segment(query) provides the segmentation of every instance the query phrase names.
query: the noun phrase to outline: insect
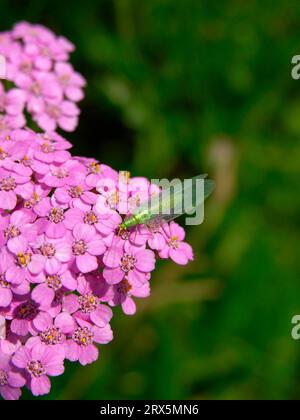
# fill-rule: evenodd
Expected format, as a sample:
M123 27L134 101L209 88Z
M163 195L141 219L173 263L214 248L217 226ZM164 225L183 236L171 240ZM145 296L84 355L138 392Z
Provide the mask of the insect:
M215 181L204 179L208 176L205 174L193 178L187 183L182 183L179 181L168 188L161 190L159 194L142 203L133 213L132 215L126 218L120 226L120 229L125 230L143 224L148 225L157 224L170 221L184 214L193 214L199 206L203 205L204 201L213 191L215 187ZM199 185L202 181L202 195L199 191Z
M161 189L156 184L147 184L147 192L145 192L143 186L135 196L134 204L129 215L118 225L116 233L113 237L108 251L105 256L106 262L112 269L109 273L105 272L105 279L113 284L117 283L120 278L125 280L120 287L122 290L123 284L128 286L127 280L134 281L143 285L147 278L146 274L139 273L138 270L131 272L134 269L136 261L134 247L143 248L149 240L156 242L163 234L164 224L184 214L191 215L196 212L199 207L203 205L204 201L212 192L215 185L214 181L205 179L207 175L200 175L183 183L178 180ZM118 196L121 200L123 187L121 186ZM122 173L122 179L129 179ZM158 249L156 244L152 249Z

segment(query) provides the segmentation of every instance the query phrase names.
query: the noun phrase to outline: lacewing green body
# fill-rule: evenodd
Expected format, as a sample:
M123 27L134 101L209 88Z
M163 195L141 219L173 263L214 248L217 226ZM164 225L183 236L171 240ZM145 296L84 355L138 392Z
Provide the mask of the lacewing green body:
M199 206L203 205L205 199L211 194L215 186L215 181L205 179L207 175L200 175L190 180L187 185L180 182L167 189L162 189L158 195L141 204L139 208L120 225L120 229L128 229L143 224L150 224L170 221L184 214L193 214ZM199 198L199 185L196 180L201 180L204 184L202 193ZM168 213L164 213L164 209L168 209ZM182 203L186 203L183 207ZM179 207L182 209L178 211Z

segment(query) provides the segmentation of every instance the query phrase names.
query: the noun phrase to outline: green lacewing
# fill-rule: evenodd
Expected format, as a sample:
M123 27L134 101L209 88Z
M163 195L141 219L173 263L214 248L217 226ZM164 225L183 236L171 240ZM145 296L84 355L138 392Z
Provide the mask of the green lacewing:
M120 226L120 229L124 230L143 224L150 225L163 222L168 222L184 214L193 214L199 206L203 205L204 201L213 191L215 187L215 183L213 180L205 179L208 175L204 174L195 177L183 183L179 181L168 188L160 190L160 193L141 204L137 210L123 221ZM199 185L198 180L202 182L203 191L199 198ZM168 211L164 212L166 208Z

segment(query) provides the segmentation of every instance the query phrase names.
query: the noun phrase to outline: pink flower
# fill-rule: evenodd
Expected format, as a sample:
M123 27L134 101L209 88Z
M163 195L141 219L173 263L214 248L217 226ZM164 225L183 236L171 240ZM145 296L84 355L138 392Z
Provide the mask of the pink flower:
M17 369L11 367L10 362L11 356L4 354L0 351L0 395L6 400L17 400L21 397L21 392L20 388L24 387L26 380Z
M174 222L172 222L168 225L166 223L163 227L166 238L167 245L158 253L161 258L170 258L178 264L182 265L186 265L189 261L193 260L193 253L192 249L190 245L183 241L185 237L185 233L184 229Z
M159 193L160 189L142 177L130 178L129 172L118 172L92 158L74 157L70 154L71 143L54 131L58 127L71 132L77 125L79 110L76 103L82 99L85 81L68 62L70 53L74 48L73 44L41 25L19 22L11 32L0 33L0 54L6 58L9 84L0 82L0 394L6 399L19 399L22 387L27 385L34 395L43 395L49 392L51 384L48 377L63 374L64 360L77 361L84 365L94 362L100 354L96 344L105 344L114 339L110 324L115 306L120 305L126 314L133 315L136 311L135 298L147 298L150 293L150 280L157 254L162 258L170 258L183 265L193 258L192 249L184 241L184 230L174 223L135 227L131 229L121 229L122 221L151 196ZM24 111L46 133L38 133L26 127Z
M107 165L101 164L93 159L84 160L84 162L87 169L87 177L86 181L88 185L94 188L97 187L98 192L102 191L105 193L109 193L113 188L114 192L118 179L118 172L114 170ZM100 181L103 180L103 185ZM100 182L100 186L98 183ZM98 189L99 186L99 191Z
M50 323L47 327L36 336L30 337L26 343L26 347L30 349L37 345L53 348L59 352L60 352L63 356L65 352L64 347L64 343L67 337L63 333L60 328Z
M23 113L24 108L25 104L25 95L23 91L19 89L12 89L6 93L3 86L1 82L0 84L0 112L4 112L12 116L18 116Z
M0 131L7 128L22 127L27 123L22 112L24 105L35 121L44 131L55 130L58 126L68 131L73 131L77 124L79 111L74 103L84 98L83 89L85 81L81 75L75 71L67 61L70 53L74 50L73 44L63 37L57 37L50 31L41 25L34 25L24 22L15 27L11 33L1 34L3 41L0 46L0 51L5 57L7 61L7 74L8 80L12 81L18 89L10 89L11 98L16 104L17 94L23 96L22 110L16 114L16 106L6 109L7 114L1 124ZM10 114L13 109L15 114Z
M142 225L138 226L137 229L130 234L130 242L136 245L144 244L148 243L149 247L154 250L159 250L163 249L166 245L165 233L160 223L153 223L146 226Z
M18 114L17 116L3 115L0 112L0 134L3 133L6 135L8 131L12 130L13 129L24 127L26 123L25 116L24 118L23 114Z
M22 175L20 169L14 165L9 172L7 169L0 168L0 208L4 210L11 210L15 208L17 203L17 194L26 199L32 190L32 187L30 183L30 176L27 176L26 173Z
M34 158L46 164L47 165L39 167L36 165L34 169L39 173L44 174L48 173L48 164L53 163L58 164L66 162L71 156L67 150L72 147L70 143L62 137L56 133L50 133L46 134L41 134L36 137L37 142L34 146ZM41 170L37 169L44 168Z
M52 70L53 62L60 59L66 59L68 58L64 51L59 43L57 43L55 39L54 39L46 44L39 41L33 40L27 43L26 44L24 50L27 55L31 58L36 69L47 72Z
M35 112L33 117L37 124L45 131L54 131L59 127L68 132L72 132L76 127L78 123L78 116L80 112L77 106L73 102L67 101L63 101L60 103L55 103L45 102L41 108Z
M55 190L54 196L57 202L66 205L70 207L75 207L86 211L90 209L90 206L95 204L97 200L97 196L94 192L90 191L91 188L87 186L84 180L83 180L76 185L72 186L66 186L59 188Z
M83 273L87 273L97 269L98 265L96 256L100 256L105 252L106 248L100 235L95 234L95 231L92 226L87 225L83 223L78 223L73 230L74 241L72 245L72 251L75 258L77 267L79 271Z
M150 296L150 285L148 281L140 286L141 287L136 287L125 278L121 282L117 284L112 286L112 291L111 296L108 291L108 296L110 296L109 304L112 306L121 305L124 313L127 315L134 315L136 312L136 305L132 297L145 298Z
M64 356L65 352L64 344L66 340L66 335L68 335L74 331L77 325L75 321L71 315L65 312L60 312L53 321L48 323L44 325L44 329L38 333L39 334L28 339L26 343L26 347L31 348L38 344L45 347L49 346L50 347L55 349L59 352Z
M64 358L61 352L56 349L42 346L38 344L30 349L25 346L20 347L13 357L12 362L17 368L22 369L26 372L28 379L28 385L34 396L44 395L50 392L51 384L48 376L58 376L64 373Z
M9 51L7 51L5 55L7 59L7 75L8 79L14 81L18 87L18 78L25 75L30 76L33 70L33 63L29 56L25 54L22 47L19 43L15 43L11 44Z
M97 229L103 236L107 236L113 233L114 234L113 236L119 232L119 227L122 221L122 218L117 211L113 210L109 211L106 210L108 209L101 209L99 205L99 199L95 207L100 216L97 225Z
M9 321L5 321L6 325L7 325L4 332L4 336L0 338L0 353L2 352L3 353L12 356L15 352L22 344L20 340L20 337L16 335L11 332L10 327ZM2 318L6 318L2 317L0 318Z
M43 198L47 197L51 189L48 187L36 184L35 183L32 193L29 198L27 198L24 202L24 207L27 209L33 209L35 214L36 205L37 206Z
M48 275L41 274L37 280L39 283L33 290L31 295L33 300L44 307L50 306L54 302L56 297L56 293L62 289L65 290L72 291L76 289L77 285L77 281L74 275L68 270L60 270L62 271L52 275L46 274Z
M28 244L32 244L36 240L38 231L34 223L36 216L32 211L25 209L20 210L16 210L12 215L5 217L5 226L3 226L3 239L7 243L8 249L17 239L16 238L22 236L25 238Z
M28 294L30 290L30 286L28 281L24 279L21 284L17 285L5 280L0 280L0 307L6 307L10 305L12 301L14 296L22 296Z
M101 294L100 297L97 293L97 288L93 289L90 284L86 282L83 282L79 284L78 290L81 295L74 300L74 295L70 297L67 303L66 307L73 315L75 319L81 319L96 325L102 328L108 324L112 318L113 314L111 308L101 303Z
M139 286L143 284L147 281L147 274L155 269L155 255L153 251L142 248L138 248L133 246L128 243L125 243L125 250L118 244L108 249L104 255L103 260L105 267L103 271L103 275L106 281L110 284L116 284L121 282L124 279L125 275L133 285Z
M127 186L129 194L128 203L129 207L128 211L132 212L135 209L139 207L142 203L146 201L150 198L149 191L150 182L145 178L140 177L136 177L129 180Z
M13 239L15 240L9 244L9 251L15 255L15 261L9 268L6 272L6 278L10 281L19 284L24 280L26 275L27 275L30 280L31 275L37 275L43 270L44 266L44 259L42 255L38 254L33 254L31 250L28 247L28 243L24 236L20 236Z
M46 104L47 103L59 104L62 100L63 96L62 91L53 74L49 73L43 73L34 71L29 75L19 73L17 77L16 76L15 82L19 89L21 89L25 93L26 97L27 108L29 112L33 114L33 118L36 118L36 116L44 112ZM42 129L44 128L40 126Z
M90 292L85 294L78 297L78 311L73 315L75 319L80 320L84 320L88 322L92 323L102 328L109 323L112 317L112 310L107 306L100 303L100 299L93 293Z
M45 326L49 325L52 319L51 315L46 311L45 311L34 302L28 297L27 298L17 299L14 300L6 314L7 317L12 319L10 328L13 333L19 336L24 337L29 333L35 335L39 331L44 330ZM42 308L47 309L49 308Z
M83 179L85 175L84 168L78 161L70 159L65 163L59 165L55 165L51 164L47 172L44 176L40 176L39 181L44 184L50 187L63 187L67 185L70 186L75 186L79 184Z
M11 304L14 295L20 295L18 296L26 295L30 290L29 284L27 280L23 279L20 281L14 278L9 275L11 268L13 264L13 257L7 252L5 248L0 252L0 307L7 307ZM6 274L8 271L8 276ZM10 277L10 280L7 278Z
M103 277L102 273L99 269L95 271L84 275L82 274L77 276L78 285L77 290L80 294L80 295L84 295L88 293L92 293L92 294L97 296L102 302L107 302L106 296L108 292L111 288L111 286L107 284ZM74 311L78 309L78 305L76 303Z
M92 363L98 359L99 353L98 349L94 344L94 342L100 344L106 344L110 342L113 338L113 334L111 328L109 324L102 328L96 326L92 326L88 323L83 321L79 321L80 323L73 333L70 339L66 341L65 346L65 350L66 358L71 361L79 361L81 365L86 365Z
M54 33L50 30L42 25L36 24L31 24L28 22L24 21L17 23L14 27L12 31L12 37L16 39L21 39L25 42L38 41L47 45L48 43L54 41L55 37Z
M71 260L72 256L71 238L55 239L48 239L46 235L41 235L38 239L35 244L36 249L38 249L41 254L43 258L44 266L44 270L47 274L52 275L56 274Z
M103 214L101 215L98 211L96 206L90 207L83 210L79 208L72 208L68 210L65 214L65 224L68 229L73 229L76 224L81 223L94 227L94 232L98 232L105 236L106 236L115 230L119 225L123 221L119 214L115 212L111 214Z
M107 246L112 246L112 244L118 242L122 243L122 247L127 240L133 245L138 246L142 246L146 245L147 240L151 237L149 229L144 226L139 226L135 228L129 230L125 229L120 229L120 225L123 220L119 213L114 210L109 210L104 205L104 207L100 204L101 200L100 201L98 197L95 208L100 215L99 220L97 225L97 229L104 237L104 241Z
M64 211L62 207L51 204L51 199L48 197L43 199L35 206L34 210L37 215L43 218L41 224L42 222L43 229L46 235L47 236L52 239L58 239L63 237L66 233L66 228L63 222L65 218Z
M10 31L4 31L6 32L1 32L0 45L0 53L6 56L8 52L12 47L13 43L13 40L12 35Z
M77 102L83 100L84 94L82 89L86 83L83 77L79 73L75 72L71 64L67 63L57 62L55 66L54 70L57 76L59 82L67 98L71 101Z

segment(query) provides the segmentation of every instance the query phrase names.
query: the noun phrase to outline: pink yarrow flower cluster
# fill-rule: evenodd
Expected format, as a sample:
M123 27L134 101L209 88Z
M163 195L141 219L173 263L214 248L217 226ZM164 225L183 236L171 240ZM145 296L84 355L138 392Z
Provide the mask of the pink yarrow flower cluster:
M0 132L8 129L21 128L27 124L24 115L25 110L29 113L37 125L44 131L53 131L59 128L68 132L74 131L78 122L79 110L77 103L84 98L83 89L86 83L84 79L72 66L69 62L70 53L74 50L74 45L62 36L57 37L53 32L41 25L22 22L15 25L10 32L0 33L0 53L6 60L6 79L14 84L14 88L5 93L4 84L0 84Z
M24 104L34 108L41 98L41 106L50 103L48 97L36 98L24 95L24 86L4 93L2 113L10 122L0 133L0 395L7 400L20 399L22 387L27 386L36 397L50 392L51 377L63 374L65 360L86 365L99 359L99 345L108 343L114 338L110 324L114 307L120 305L125 314L132 315L136 312L136 299L150 296L150 279L158 258L169 258L182 265L193 259L192 248L184 241L185 231L176 222L155 224L124 230L120 226L126 215L159 190L144 178L130 178L129 174L118 173L108 166L93 159L71 156L71 143L53 130L57 125L45 125L46 133L39 133L12 124ZM74 75L66 62L69 52L74 48L64 38L57 38L48 30L40 26L21 23L1 39L0 52L6 51L10 61L10 72L16 85L25 78L37 79L43 74L49 77L68 70ZM77 75L71 84L58 87L69 100L80 100L82 83L76 83Z

